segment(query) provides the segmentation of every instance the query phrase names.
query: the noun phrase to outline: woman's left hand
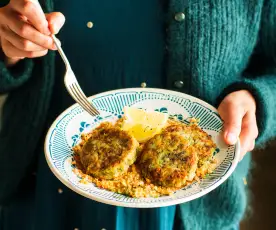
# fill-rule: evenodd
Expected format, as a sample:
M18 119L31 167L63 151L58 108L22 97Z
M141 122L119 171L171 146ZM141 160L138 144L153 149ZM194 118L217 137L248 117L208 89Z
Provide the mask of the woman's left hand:
M224 122L224 139L226 143L231 145L235 144L239 136L240 139L241 147L241 156L240 161L246 153L253 150L255 145L255 140L258 135L258 129L256 119L256 104L255 100L249 91L245 90L242 90L231 93L225 97L219 106L218 111L221 117Z

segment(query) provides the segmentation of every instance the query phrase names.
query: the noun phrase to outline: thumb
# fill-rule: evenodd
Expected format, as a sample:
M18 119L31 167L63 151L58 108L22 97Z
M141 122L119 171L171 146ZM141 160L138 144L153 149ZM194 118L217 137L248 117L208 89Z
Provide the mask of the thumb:
M48 22L48 26L52 34L57 34L64 24L65 22L65 18L63 14L59 12L51 12L53 13L46 14L46 18Z
M243 109L235 106L235 107L229 104L228 105L224 105L223 108L220 108L218 109L221 117L224 122L224 134L223 134L225 142L230 145L234 145L237 141L241 131L242 121L244 114L244 113Z

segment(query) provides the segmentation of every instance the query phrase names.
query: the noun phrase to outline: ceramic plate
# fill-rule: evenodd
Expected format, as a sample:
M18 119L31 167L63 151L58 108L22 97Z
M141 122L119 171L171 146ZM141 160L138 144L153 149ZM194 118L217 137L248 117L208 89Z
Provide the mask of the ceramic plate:
M214 107L199 99L182 93L160 89L140 88L132 88L106 92L88 98L101 112L101 116L96 117L92 117L85 112L78 104L73 105L61 114L52 125L48 132L45 142L45 154L49 167L57 178L68 187L74 191L86 197L96 201L117 206L143 208L160 207L183 203L203 196L217 187L221 184L231 175L238 163L240 148L239 142L234 146L229 146L224 143L222 137L222 133L223 123ZM200 118L199 126L209 134L210 134L218 147L215 156L217 160L217 166L214 172L206 178L201 180L200 183L196 182L176 192L170 196L164 196L157 198L132 198L119 194L98 188L91 183L87 184L80 183L80 179L73 171L73 167L71 164L73 151L72 147L78 143L81 133L90 131L102 121L118 118L122 116L122 110L124 106L130 106L163 112L175 117L184 122L191 117Z

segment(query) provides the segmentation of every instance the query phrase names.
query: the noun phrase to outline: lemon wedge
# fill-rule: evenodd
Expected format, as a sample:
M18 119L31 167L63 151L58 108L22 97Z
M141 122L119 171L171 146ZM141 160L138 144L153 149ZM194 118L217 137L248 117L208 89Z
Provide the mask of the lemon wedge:
M167 122L168 118L168 114L157 112L156 111L148 112L144 110L132 107L125 107L124 110L125 119L123 123L122 129L129 132L135 137L138 142L142 143L150 139L157 134L161 132L162 128L164 128Z

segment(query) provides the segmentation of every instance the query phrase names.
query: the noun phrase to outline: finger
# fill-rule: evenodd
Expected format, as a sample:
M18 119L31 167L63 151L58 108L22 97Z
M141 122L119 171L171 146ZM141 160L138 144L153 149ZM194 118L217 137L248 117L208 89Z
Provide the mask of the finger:
M19 61L22 59L25 59L21 57L18 58L5 58L5 60L4 60L7 67L13 66ZM0 47L3 47L2 44L5 44L6 40L2 37L0 37ZM2 49L3 51L3 48Z
M256 139L258 135L258 131L256 121L255 114L249 113L247 113L243 120L242 129L240 136L241 148L241 157L242 157L248 152L253 150L255 145L255 139Z
M50 35L50 32L48 28L48 23L44 14L39 4L35 1L27 0L23 0L25 1L11 1L11 5L14 10L26 17L27 17L28 21L30 21L33 26L40 32L45 34L46 35Z
M15 47L21 50L26 51L41 51L45 50L45 48L37 45L32 42L25 39L19 36L8 28L9 27L4 26L2 27L1 28L1 37L2 37L7 40Z
M242 138L240 139L241 141L241 148L240 157L239 161L243 161L242 160L247 153L253 151L255 147L255 140L246 140Z
M15 47L8 41L4 39L2 41L2 48L4 53L7 57L15 59L18 58L22 58L26 57L31 58L39 57L43 56L47 54L48 50L38 51L24 51L19 49Z
M240 136L240 142L241 146L240 155L241 153L240 160L241 160L248 151L252 151L250 150L254 142L254 139L250 138L249 134L250 130L249 132L248 128L244 128L244 130L243 130L241 135Z
M23 38L32 42L39 46L41 46L46 49L50 49L54 50L55 48L53 41L51 37L43 34L36 30L34 27L27 23L21 20L17 15L12 15L12 14L8 16L9 18L6 23L11 30Z
M241 130L242 120L244 115L244 111L242 107L234 105L230 100L229 102L225 102L225 104L223 104L218 108L221 117L224 122L224 139L226 143L232 145L236 143L240 134Z
M248 151L249 151L249 152L254 150L255 146L255 140L253 140L250 147Z
M46 18L48 22L48 25L50 30L53 34L57 34L64 24L65 22L65 18L63 14L59 12L53 12L49 14L46 14Z

